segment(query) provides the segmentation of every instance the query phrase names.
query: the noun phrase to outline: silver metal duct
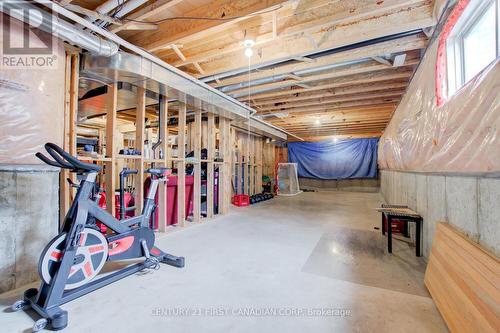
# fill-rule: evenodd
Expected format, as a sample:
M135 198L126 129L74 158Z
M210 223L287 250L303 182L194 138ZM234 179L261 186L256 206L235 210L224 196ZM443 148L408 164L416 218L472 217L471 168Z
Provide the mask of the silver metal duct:
M243 82L231 85L225 86L218 89L226 93L234 90L253 86L282 81L288 77L288 75L293 74L298 76L311 74L330 70L336 68L345 66L363 63L369 61L369 59L361 59L359 60L351 61L331 64L297 71L286 74L280 74L260 79L253 80L249 82ZM307 77L303 78L307 80Z
M25 1L3 1L0 6L1 11L10 16L34 27L40 29L74 45L76 45L96 55L107 56L111 56L117 53L119 48L117 44L87 32L78 29L74 26L66 22L61 20L47 12Z
M267 135L274 136L281 140L286 140L286 135L291 136L303 141L304 140L278 127L253 117L256 111L250 107L168 64L152 54L130 43L116 35L93 24L81 17L54 3L49 6L42 0L33 0L41 5L49 7L54 11L87 28L139 55L135 60L132 55L116 52L113 57L97 59L100 57L84 59L84 68L81 73L85 75L87 71L93 72L97 69L97 73L87 73L91 79L106 82L106 79L102 80L102 74L106 77L113 73L120 73L125 74L120 81L133 83L138 77L151 83L148 90L165 92L166 86L167 96L175 96L177 100L198 99L208 104L207 109L220 109L223 116L231 118L243 116L243 123L253 125L257 128L261 128ZM121 65L126 65L130 70L120 70ZM112 82L118 81L113 78Z

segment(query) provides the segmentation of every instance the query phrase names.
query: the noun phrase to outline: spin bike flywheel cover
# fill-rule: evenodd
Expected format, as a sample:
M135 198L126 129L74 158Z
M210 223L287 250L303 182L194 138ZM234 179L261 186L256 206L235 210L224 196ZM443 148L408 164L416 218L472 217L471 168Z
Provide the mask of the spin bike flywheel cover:
M104 265L108 257L108 243L105 237L97 230L90 228L84 228L80 234L79 245L75 254L74 263L71 268L68 277L64 290L70 290L84 285L93 279L100 271ZM45 283L50 284L52 278L58 268L63 255L63 251L67 234L63 233L54 238L45 248L42 253L39 262L39 275Z

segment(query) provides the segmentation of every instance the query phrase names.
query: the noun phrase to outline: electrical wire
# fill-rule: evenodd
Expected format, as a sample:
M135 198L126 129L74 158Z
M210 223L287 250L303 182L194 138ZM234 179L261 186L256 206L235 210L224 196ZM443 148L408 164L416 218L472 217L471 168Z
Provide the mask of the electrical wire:
M244 15L217 18L213 17L207 17L185 16L179 16L171 17L155 21L148 21L138 20L127 18L122 18L121 21L127 21L135 23L140 23L158 25L168 21L179 20L193 20L216 21L229 21L237 19L245 18L249 18L260 15L273 12L282 8L283 8L283 5L280 5L276 8L260 12Z
M254 173L254 166L250 163L251 161L250 152L251 152L250 148L251 142L250 137L251 139L250 129L251 131L250 124L250 119L251 115L252 114L248 113L247 124L247 162L249 167L247 169L248 175L245 175L248 180L250 173ZM251 57L248 57L248 99L247 103L250 108L251 106L251 89L250 85L251 79ZM250 185L247 190L249 195L253 195L250 192ZM249 185L250 183L250 178L248 182Z

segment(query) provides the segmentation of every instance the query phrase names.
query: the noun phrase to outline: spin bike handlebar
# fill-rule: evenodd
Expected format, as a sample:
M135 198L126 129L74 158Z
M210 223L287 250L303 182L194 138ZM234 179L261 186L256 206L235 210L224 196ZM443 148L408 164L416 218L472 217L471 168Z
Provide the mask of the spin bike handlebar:
M43 154L38 152L34 155L45 163L52 166L62 168L69 169L73 171L92 172L97 172L101 170L101 167L95 164L82 162L77 159L66 152L60 147L53 143L46 143L44 146L47 152L54 160L50 159Z

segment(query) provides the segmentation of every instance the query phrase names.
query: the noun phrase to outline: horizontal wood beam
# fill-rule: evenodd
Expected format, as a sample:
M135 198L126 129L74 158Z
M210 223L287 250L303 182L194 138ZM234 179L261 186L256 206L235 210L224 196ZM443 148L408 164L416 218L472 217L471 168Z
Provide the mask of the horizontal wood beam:
M285 98L280 98L264 100L259 100L258 103L252 103L251 107L260 108L266 105L273 105L279 103L291 103L301 101L306 101L312 99L319 99L327 97L333 97L346 96L367 93L385 92L392 90L399 90L407 87L408 83L406 82L397 82L393 83L383 83L349 87L332 89L310 93L303 93Z
M404 90L396 90L394 91L390 91L382 92L360 95L350 95L343 97L339 97L321 98L303 102L282 103L266 107L258 108L258 112L271 111L285 111L291 108L304 107L320 105L326 105L332 103L355 101L368 100L379 99L384 97L388 98L401 97L402 94L404 94Z
M323 128L323 129L332 128L358 127L361 126L381 126L385 127L389 123L390 119L390 115L384 115L383 117L370 119L365 120L365 119L356 120L352 119L347 119L344 121L338 121L334 123L324 123L318 124L315 122L311 122L304 124L281 124L278 126L290 132L300 130L304 130L311 131Z
M275 119L268 121L272 124L278 126L308 125L317 125L316 121L319 120L320 124L335 123L357 122L360 121L379 121L391 116L391 108L378 108L376 109L370 109L366 110L358 109L348 111L338 110L332 111L317 115L305 114L298 116L294 115L290 117L281 119Z
M371 133L383 133L384 129L372 129L374 130L366 129L357 129L353 130L334 130L316 131L307 133L297 132L298 133L291 132L295 135L299 136L299 137L304 135L305 134L313 136L321 136L330 135L334 136L341 135L364 134Z
M321 110L301 111L290 114L290 117L295 117L303 115L314 116L319 116L331 114L334 112L340 112L344 113L353 112L357 112L365 110L368 111L393 110L394 110L397 105L396 103L384 103L382 104L366 105L360 106L343 106L334 108L334 107L329 108L325 110Z
M351 75L368 73L387 70L388 67L375 61L370 61L365 63L336 68L327 73L317 74L302 77L301 84L309 85L310 83L332 79ZM286 79L286 80L253 86L239 89L227 92L227 94L232 95L241 93L256 92L262 89L280 89L291 86L298 85L296 80L292 79ZM408 59L404 66L413 66L418 64L420 60L418 59ZM407 67L410 71L413 68Z
M397 72L384 73L380 73L349 77L342 79L338 79L331 81L326 81L307 89L303 88L289 89L281 91L275 91L255 94L250 97L254 100L267 99L273 97L282 97L304 92L309 92L334 88L350 86L361 84L372 83L391 80L404 80L410 78L412 71L395 71Z
M373 73L362 75L356 75L349 77L323 82L307 89L303 88L293 89L289 89L281 91L263 92L265 93L252 94L251 99L254 100L274 98L275 97L291 95L299 93L317 91L327 89L350 86L361 84L375 83L377 82L393 80L405 80L412 76L413 71L388 70L388 72ZM238 100L245 100L249 97L244 98L238 98Z
M385 127L386 123L387 125L388 118L376 120L366 121L350 121L331 123L322 123L318 125L305 124L303 125L295 124L286 126L287 130L293 131L300 130L314 130L319 129L342 128L352 128L367 127L371 126L373 127L380 126Z
M306 141L311 142L322 141L326 140L331 139L334 137L338 139L339 140L357 138L376 138L380 137L383 133L384 132L365 132L367 133L355 134L357 133L351 134L334 135L332 134L328 135L328 134L324 135L314 136L310 135L301 137ZM292 137L290 137L289 142L293 142L300 141Z
M382 112L384 113L368 114L345 114L339 115L332 119L326 119L318 117L305 117L301 119L295 119L291 121L287 122L282 122L274 123L276 122L271 122L273 125L289 129L298 128L312 128L330 126L342 125L346 124L348 125L372 123L385 123L389 120L391 116L391 112ZM319 119L319 124L315 121Z
M348 102L338 102L315 106L301 107L285 109L287 113L301 112L322 111L326 111L342 107L354 107L359 106L372 105L386 103L391 103L396 104L399 102L399 98L394 98L389 101L385 99L373 99L364 101ZM272 111L258 112L258 114L272 114L281 111L277 110L276 111Z
M370 132L370 133L379 131L380 132L384 131L385 125L380 127L374 127L352 128L334 128L318 130L291 131L288 131L298 136L311 135L319 135L328 133L333 135L338 134L361 133Z

